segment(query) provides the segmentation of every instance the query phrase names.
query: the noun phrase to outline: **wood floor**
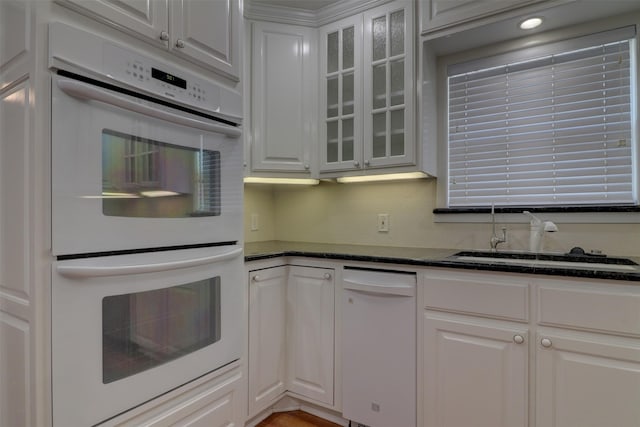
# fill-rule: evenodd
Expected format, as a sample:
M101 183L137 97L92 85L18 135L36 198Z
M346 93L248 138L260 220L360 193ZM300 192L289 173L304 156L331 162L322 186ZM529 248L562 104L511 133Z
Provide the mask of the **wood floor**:
M257 425L257 427L341 427L338 425L302 411L291 411L287 412L274 413Z

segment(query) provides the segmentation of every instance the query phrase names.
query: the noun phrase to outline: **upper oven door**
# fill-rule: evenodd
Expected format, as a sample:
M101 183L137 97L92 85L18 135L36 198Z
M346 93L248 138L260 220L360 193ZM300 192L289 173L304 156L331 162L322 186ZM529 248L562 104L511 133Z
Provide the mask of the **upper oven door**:
M240 241L242 232L242 145L240 141L240 130L236 127L87 83L54 75L52 87L52 243L54 255L177 246L204 243Z

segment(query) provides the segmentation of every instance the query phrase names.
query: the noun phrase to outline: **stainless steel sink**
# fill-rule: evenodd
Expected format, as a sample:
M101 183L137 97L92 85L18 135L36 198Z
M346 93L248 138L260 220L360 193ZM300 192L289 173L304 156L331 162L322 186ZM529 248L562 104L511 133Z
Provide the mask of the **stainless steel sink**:
M469 263L474 263L496 265L514 265L547 268L610 271L619 272L640 272L640 265L626 258L612 258L601 256L578 256L566 254L554 254L542 253L538 254L521 252L494 252L472 251L461 251L449 257L450 260Z

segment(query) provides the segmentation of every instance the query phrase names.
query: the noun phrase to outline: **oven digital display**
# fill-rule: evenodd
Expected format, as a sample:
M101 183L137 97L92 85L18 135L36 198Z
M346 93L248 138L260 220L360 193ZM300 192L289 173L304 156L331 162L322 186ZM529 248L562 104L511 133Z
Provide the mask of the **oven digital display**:
M174 85L183 89L187 89L187 82L183 79L168 73L152 67L152 77L167 83Z

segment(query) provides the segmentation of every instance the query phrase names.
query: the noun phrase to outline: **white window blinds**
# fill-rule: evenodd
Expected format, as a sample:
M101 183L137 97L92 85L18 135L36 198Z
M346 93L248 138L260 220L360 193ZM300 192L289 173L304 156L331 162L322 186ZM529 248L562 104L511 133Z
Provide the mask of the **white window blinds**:
M634 26L595 35L455 65L448 67L449 118L448 141L448 207L487 206L491 204L507 206L560 205L636 204L633 158L634 154L631 70L635 70L633 55Z

